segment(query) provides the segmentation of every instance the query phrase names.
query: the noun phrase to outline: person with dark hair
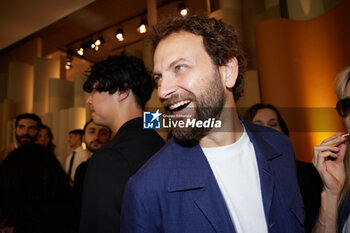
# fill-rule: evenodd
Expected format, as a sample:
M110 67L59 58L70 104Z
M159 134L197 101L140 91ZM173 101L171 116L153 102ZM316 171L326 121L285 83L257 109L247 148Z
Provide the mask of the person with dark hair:
M319 208L321 199L320 196L322 189L322 181L317 171L314 167L313 164L301 161L296 160L296 172L300 189L303 199L305 207L305 232L311 232L314 225ZM286 124L278 110L274 105L268 104L259 103L250 107L247 111L245 115L245 119L256 124L271 128L276 130L289 136L289 130Z
M294 152L290 140L283 134L247 122L238 115L235 103L243 93L243 73L246 68L244 55L238 42L236 31L229 25L213 18L189 15L161 20L149 33L155 47L154 58L153 76L158 88L158 95L168 114L163 115L173 116L173 138L133 176L129 180L124 192L121 221L121 233L149 232L199 232L203 233L220 232L277 232L292 233L303 232L303 203L298 186L295 170Z
M55 148L55 146L53 143L53 134L51 130L48 126L43 124L40 128L39 131L38 135L36 139L35 143L43 146L50 150L52 152L54 152Z
M275 106L268 104L259 103L250 107L247 111L245 115L245 119L256 124L267 127L272 128L283 133L288 136L289 136L289 130L286 124L281 115Z
M91 120L90 120L85 123L83 130L84 132L83 139L85 144L88 151L92 153L91 157L87 160L81 163L77 168L75 173L74 182L74 193L75 199L74 201L76 213L76 217L75 226L78 230L80 220L81 206L83 187L86 171L90 160L94 153L110 140L112 132L108 127L97 125Z
M72 150L72 152L66 159L66 161L65 168L68 175L71 179L71 181L74 181L75 173L77 168L80 164L88 159L89 159L90 155L82 146L84 131L80 129L75 129L73 130L72 130L68 133L69 137L68 142L69 145Z
M112 140L96 151L89 162L85 176L83 191L81 217L79 231L83 233L95 232L119 232L121 203L124 187L128 179L132 175L155 153L164 145L164 141L155 130L143 130L143 123L142 116L145 103L150 99L154 86L153 82L142 61L134 57L123 56L112 56L103 61L97 63L91 67L87 74L87 79L82 87L86 92L91 93L87 100L91 113L93 121L96 125L102 125L110 128L115 135Z
M69 180L66 174L52 152L41 146L36 144L28 144L20 147L10 153L0 166L0 185L1 189L0 196L0 211L6 216L13 221L13 232L18 233L70 233L72 228L71 218L72 202L72 191L69 185Z
M30 113L25 113L17 116L15 122L15 127L13 131L13 133L15 137L15 141L6 148L0 152L0 162L6 158L9 153L18 147L25 144L30 144L35 142L37 135L42 124L40 117L39 118L36 114Z

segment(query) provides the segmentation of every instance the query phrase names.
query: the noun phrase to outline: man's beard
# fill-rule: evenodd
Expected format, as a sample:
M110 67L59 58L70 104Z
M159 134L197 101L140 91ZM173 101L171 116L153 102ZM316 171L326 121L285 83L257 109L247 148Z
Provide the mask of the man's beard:
M197 98L193 93L189 93L186 99L190 99L195 106L193 114L187 118L185 117L175 117L174 120L182 120L186 122L187 119L194 119L198 120L203 121L213 118L217 118L220 116L223 109L224 101L225 101L224 88L221 82L221 78L217 69L211 79L209 83ZM172 130L172 134L174 138L180 141L189 141L206 135L213 129L210 127L199 127L201 128L196 127L174 127ZM179 98L178 96L173 98Z
M17 142L21 145L27 144L31 144L35 142L36 138L36 135L35 137L31 137L31 136L27 134L23 135L20 136L16 134L16 136L15 134ZM29 139L27 140L22 140L24 139Z
M86 143L86 147L89 151L94 153L96 151L102 147L103 146L101 142L97 140L91 142L89 143L90 144ZM97 141L99 144L98 148L96 148L93 146L91 145L95 142Z

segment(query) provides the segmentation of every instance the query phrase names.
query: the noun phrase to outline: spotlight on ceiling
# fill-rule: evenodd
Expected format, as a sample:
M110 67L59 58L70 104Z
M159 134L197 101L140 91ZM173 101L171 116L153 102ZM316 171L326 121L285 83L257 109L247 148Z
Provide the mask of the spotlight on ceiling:
M85 45L84 40L81 45L77 50L77 53L81 56L83 56L85 51L86 51L86 43Z
M96 53L98 51L100 46L105 43L104 39L102 35L103 34L101 34L94 43L94 46L92 47Z
M91 48L94 49L95 47L95 43L93 41L92 36L87 42L87 48Z
M178 7L180 15L185 16L187 15L189 10L188 9L184 3L179 3Z
M70 48L67 52L66 61L65 67L67 70L72 68L73 52L72 48L71 50Z
M103 42L105 42L103 37L101 34L95 42L94 41L95 46L99 46L103 44L105 43Z
M118 41L124 41L124 33L122 28L119 28L116 33L115 36Z
M137 30L139 33L143 33L147 32L147 23L148 25L147 20L146 18L142 18L140 24L137 29Z

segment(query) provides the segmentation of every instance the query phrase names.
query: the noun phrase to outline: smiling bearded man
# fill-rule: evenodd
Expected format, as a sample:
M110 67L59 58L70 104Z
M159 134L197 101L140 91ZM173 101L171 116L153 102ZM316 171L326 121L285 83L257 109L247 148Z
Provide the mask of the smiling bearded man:
M178 233L251 232L265 233L270 232L296 233L303 232L303 205L296 177L294 153L291 143L287 137L279 132L251 124L241 119L236 110L236 103L243 91L243 75L246 63L235 32L231 26L212 18L192 16L163 19L149 33L155 49L153 75L158 87L158 97L171 114L186 116L192 121L197 120L192 129L178 127L174 129L174 137L133 176L129 180L125 190L122 209L121 233L157 232ZM214 118L222 122L221 128L206 127L202 121L208 121Z
M208 78L209 82L203 89L201 93L197 96L190 91L183 95L175 94L168 99L160 99L168 113L174 116L174 121L185 121L194 119L197 121L205 121L209 119L217 119L220 115L222 111L225 97L224 94L224 88L220 80L220 75L216 67L215 67L212 73ZM187 124L185 128L178 125L172 129L172 134L178 141L187 141L204 136L213 128L211 127L191 127L191 124ZM192 102L194 107L185 109Z

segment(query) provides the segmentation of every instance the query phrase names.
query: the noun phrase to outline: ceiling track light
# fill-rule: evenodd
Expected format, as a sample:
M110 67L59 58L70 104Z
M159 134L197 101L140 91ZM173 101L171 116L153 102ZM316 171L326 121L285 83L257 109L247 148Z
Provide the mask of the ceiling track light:
M83 56L85 51L86 51L86 45L84 41L83 41L80 47L76 50L78 55Z
M122 28L119 28L116 33L115 36L118 41L124 41L124 32Z
M87 50L89 48L94 49L95 48L95 44L92 38L92 36L87 42Z
M67 70L72 68L73 55L73 51L72 49L68 49L67 52L66 58L66 62L65 67Z
M98 37L95 42L94 41L95 46L99 46L105 43L104 39L102 35L102 32Z
M186 3L179 3L178 7L180 15L185 16L187 15L189 11L185 4Z
M181 2L183 3L179 3L179 11L180 15L185 16L188 14L188 9L185 4L186 3Z
M138 32L142 34L147 32L147 27L148 23L146 18L142 17L144 18L141 18L141 20L140 24L137 29Z

